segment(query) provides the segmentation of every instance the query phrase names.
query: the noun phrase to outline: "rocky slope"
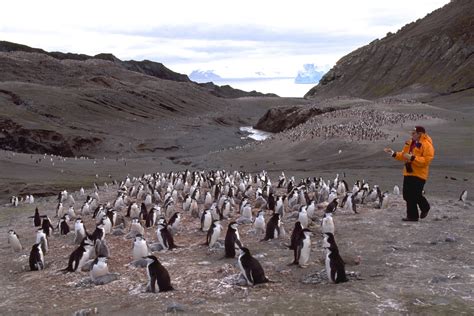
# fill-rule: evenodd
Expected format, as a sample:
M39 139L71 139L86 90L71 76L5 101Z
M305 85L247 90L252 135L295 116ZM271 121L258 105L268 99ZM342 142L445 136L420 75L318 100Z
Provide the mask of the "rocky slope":
M274 133L277 133L297 126L304 123L314 116L333 111L335 110L335 108L327 107L321 109L316 106L284 106L270 109L262 116L254 127L256 129Z
M390 95L408 93L450 94L469 89L474 87L474 15L474 3L469 0L453 0L448 4L417 21L406 25L394 34L389 33L383 39L375 40L369 44L356 50L340 59L337 63L320 81L318 85L311 89L305 96L306 98L329 97L340 95L373 98Z
M178 130L193 123L195 127L203 124L218 125L219 118L211 118L222 111L227 112L230 105L227 100L245 96L264 96L254 91L249 93L226 86L220 87L210 84L202 86L190 81L187 76L175 73L159 63L147 61L138 62L130 61L123 62L110 54L101 54L93 57L85 55L57 53L47 53L42 50L7 42L0 42L0 119L1 124L0 149L29 153L42 153L72 156L121 155L127 154L140 155L181 148L176 141L188 132ZM165 132L174 128L174 133ZM208 118L199 119L200 115Z

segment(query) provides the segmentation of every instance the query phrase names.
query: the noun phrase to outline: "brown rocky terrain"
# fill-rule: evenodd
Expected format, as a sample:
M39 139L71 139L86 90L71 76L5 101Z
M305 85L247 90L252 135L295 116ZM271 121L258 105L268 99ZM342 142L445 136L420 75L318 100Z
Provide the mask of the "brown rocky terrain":
M377 39L341 58L331 70L323 76L318 85L311 89L304 97L310 98L331 97L344 95L356 97L371 98L407 93L448 94L466 90L474 87L474 23L474 4L468 0L454 0L423 18L406 25L397 32L388 34L382 39Z

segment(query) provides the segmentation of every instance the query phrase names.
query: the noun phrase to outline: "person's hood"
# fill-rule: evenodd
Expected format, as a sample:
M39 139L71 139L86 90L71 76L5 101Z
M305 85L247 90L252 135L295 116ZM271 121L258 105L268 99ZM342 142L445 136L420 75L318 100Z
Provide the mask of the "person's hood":
M431 137L428 134L424 133L420 136L420 140L419 141L423 143L424 142L426 142L432 145L433 145Z

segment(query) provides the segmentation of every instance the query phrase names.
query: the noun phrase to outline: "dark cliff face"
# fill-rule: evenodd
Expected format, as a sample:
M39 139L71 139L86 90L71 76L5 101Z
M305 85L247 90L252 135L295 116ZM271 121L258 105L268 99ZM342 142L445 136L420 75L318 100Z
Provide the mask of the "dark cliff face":
M260 118L254 128L268 132L277 133L294 127L304 123L312 117L318 115L337 110L331 107L323 108L300 106L282 106L284 107L279 107L268 110L264 116Z
M311 89L305 96L306 98L321 97L330 97L341 95L368 98L374 98L396 94L414 92L422 92L438 94L448 94L469 89L474 87L474 20L474 3L470 0L453 0L444 7L433 12L422 19L406 25L395 34L390 33L383 39L374 41L341 58L331 70L320 80L319 84Z

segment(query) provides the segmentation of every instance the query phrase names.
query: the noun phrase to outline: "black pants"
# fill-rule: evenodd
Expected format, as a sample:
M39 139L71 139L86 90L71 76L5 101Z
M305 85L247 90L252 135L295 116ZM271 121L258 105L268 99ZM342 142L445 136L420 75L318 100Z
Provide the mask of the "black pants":
M422 194L423 188L426 181L420 178L413 176L405 176L403 184L403 197L406 202L407 208L407 218L412 219L419 219L418 205L422 212L425 211L429 211L430 207L429 203L426 199Z

